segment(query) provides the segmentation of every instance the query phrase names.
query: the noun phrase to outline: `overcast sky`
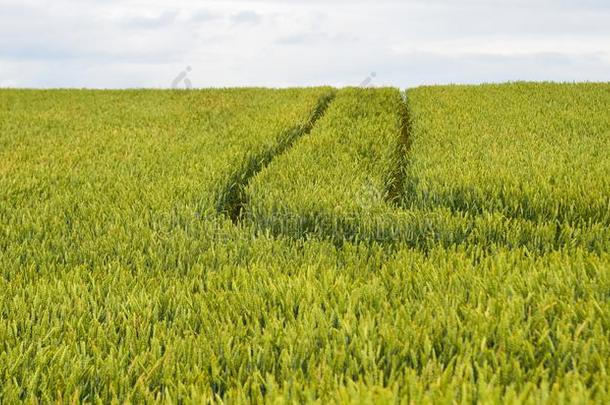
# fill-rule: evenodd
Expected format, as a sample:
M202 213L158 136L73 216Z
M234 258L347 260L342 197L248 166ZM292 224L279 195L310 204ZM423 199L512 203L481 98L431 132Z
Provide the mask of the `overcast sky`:
M422 84L497 82L519 80L588 81L610 81L610 0L426 0L386 1L311 0L307 1L81 0L0 0L0 87L87 87L91 88L170 87L174 79L189 67L186 77L194 87L251 86L359 85L370 76L374 85L390 85L404 88Z

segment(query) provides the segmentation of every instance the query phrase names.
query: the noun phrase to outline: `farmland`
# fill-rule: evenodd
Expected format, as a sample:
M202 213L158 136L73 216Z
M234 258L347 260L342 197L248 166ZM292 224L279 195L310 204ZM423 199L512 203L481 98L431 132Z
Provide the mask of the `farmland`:
M608 402L610 393L610 84L511 83L502 85L421 87L405 91L389 88L232 89L179 91L0 90L0 402L208 402L530 402Z

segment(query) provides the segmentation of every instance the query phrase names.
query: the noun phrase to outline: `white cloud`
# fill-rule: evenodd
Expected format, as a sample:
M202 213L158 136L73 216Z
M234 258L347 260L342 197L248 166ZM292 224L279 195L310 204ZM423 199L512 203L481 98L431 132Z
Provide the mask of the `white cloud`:
M402 87L426 83L467 82L517 80L577 80L610 81L610 2L603 0L467 0L456 2L447 0L377 1L282 1L276 0L210 1L178 0L171 3L159 0L83 0L4 0L0 17L0 86L55 87L168 87L175 76L187 66L193 67L188 77L196 87L250 85L283 86L324 84L341 85L358 84L371 72L377 72L375 83Z

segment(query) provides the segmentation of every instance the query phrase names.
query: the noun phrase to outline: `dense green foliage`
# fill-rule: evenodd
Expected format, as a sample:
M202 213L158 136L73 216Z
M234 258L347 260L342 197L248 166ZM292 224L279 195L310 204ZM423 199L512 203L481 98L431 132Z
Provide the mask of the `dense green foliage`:
M31 280L19 275L2 281L1 305L3 319L0 338L4 345L0 363L3 397L8 401L34 395L45 400L57 397L154 399L207 398L281 397L294 399L319 398L405 398L417 403L422 400L527 399L534 402L547 398L602 399L610 395L610 380L605 371L610 367L608 255L597 256L581 253L557 253L534 259L522 251L500 252L493 256L479 256L471 252L432 250L427 256L415 250L404 250L389 258L381 250L345 245L340 251L328 244L311 241L301 244L264 238L247 243L231 240L199 255L193 264L181 271L111 265L93 268L75 267L58 274L43 272Z
M330 89L305 90L211 90L190 92L170 91L84 92L64 91L2 91L0 173L0 220L3 226L0 244L2 270L12 275L15 268L32 271L70 266L106 266L109 262L165 268L188 266L197 256L197 252L212 243L206 235L217 221L204 221L218 212L228 211L241 180L267 159L309 119L319 100L329 93Z
M597 222L610 225L610 161L607 157L610 143L610 84L528 84L518 83L507 85L424 87L409 91L413 122L413 147L417 152L411 155L408 167L409 182L405 196L410 203L420 206L444 205L454 209L474 212L497 211L511 217L576 223Z
M304 138L287 153L277 158L251 182L248 188L248 218L257 227L293 237L323 236L340 244L344 241L375 241L383 243L404 243L420 248L466 244L492 250L498 247L525 247L532 251L547 252L566 247L578 247L597 252L610 251L610 232L602 219L608 215L602 204L609 202L608 177L593 169L598 177L597 185L591 182L589 195L600 196L597 215L576 223L540 216L535 218L511 217L498 210L481 208L456 210L449 204L437 204L431 199L417 198L418 170L419 161L434 160L434 171L445 173L447 185L454 179L458 183L464 167L444 157L454 154L452 144L461 142L460 138L442 143L429 142L425 137L440 133L449 138L456 118L441 120L444 115L458 115L457 111L445 111L441 101L444 94L452 91L442 87L409 90L409 108L403 104L398 89L350 89L342 90L323 118L319 121L311 135ZM520 98L519 87L502 86L487 97L498 99L495 103L485 100L477 104L479 109L490 104L497 105L512 95ZM562 179L562 184L578 184L580 178L588 177L589 168L584 166L577 171L573 163L571 173ZM545 145L528 144L528 154L538 161L544 160L547 153ZM517 175L513 180L514 188L533 187ZM494 167L485 167L486 159L472 164L492 173L488 177L493 178ZM554 195L544 197L539 207L553 205ZM607 131L595 142L610 144ZM500 153L487 152L499 160L505 159ZM609 122L608 112L596 122ZM477 95L481 87L466 87ZM609 158L602 163L596 163L597 167L607 167ZM456 94L453 104L460 105L460 97ZM472 149L477 150L482 147L473 142ZM583 207L583 217L591 210ZM585 144L594 136L582 138ZM428 201L417 205L412 200ZM588 85L583 88L590 93Z
M0 402L153 402L426 402L608 402L610 395L610 243L608 228L608 157L602 152L610 147L607 85L514 84L501 86L427 87L407 91L408 104L397 89L343 89L336 92L330 88L279 90L247 89L190 91L0 91ZM494 170L504 182L484 174ZM525 164L518 148L528 149Z

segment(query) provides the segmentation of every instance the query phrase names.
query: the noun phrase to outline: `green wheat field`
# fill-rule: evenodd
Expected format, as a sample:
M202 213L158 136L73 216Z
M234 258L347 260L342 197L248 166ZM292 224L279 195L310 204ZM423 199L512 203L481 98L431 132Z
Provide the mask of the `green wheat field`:
M608 403L610 399L610 83L516 83L469 86L429 86L403 90L392 88L348 88L160 90L0 90L0 403L410 403Z

